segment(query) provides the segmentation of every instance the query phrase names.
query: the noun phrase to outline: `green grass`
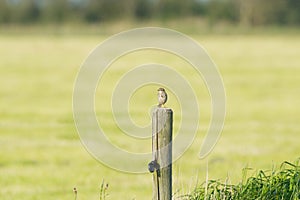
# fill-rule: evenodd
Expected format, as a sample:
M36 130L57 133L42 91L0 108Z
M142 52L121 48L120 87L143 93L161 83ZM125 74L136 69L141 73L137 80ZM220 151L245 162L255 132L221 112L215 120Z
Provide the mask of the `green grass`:
M78 191L78 199L99 199L99 190L103 177L109 184L107 199L150 199L152 192L152 174L133 175L119 172L106 167L92 158L81 144L74 125L72 113L72 94L74 82L80 66L91 50L107 37L100 35L54 35L6 34L2 32L0 36L0 98L0 199L21 199L25 200L42 199L74 199L73 188L76 187ZM210 118L210 103L209 96L202 81L187 72L192 82L199 85L198 95L201 111L200 127L195 141L186 153L173 165L173 188L177 196L190 193L197 182L204 182L207 172L206 167L208 163L208 176L210 180L225 180L228 176L232 185L242 179L240 172L246 165L255 169L269 169L271 164L275 166L285 160L293 160L299 156L300 127L299 88L300 63L299 59L300 43L300 36L294 34L258 35L205 35L191 35L206 48L212 58L218 66L223 77L227 96L227 116L223 133L214 151L205 160L199 160L198 156L201 144L208 127ZM108 136L119 145L132 151L146 152L151 150L150 141L136 143L125 136L117 137L117 129L113 124L105 128L112 134ZM149 105L154 105L150 94L146 101L139 102L137 107L132 109L133 119L139 119L138 123L143 124L149 120L147 113ZM180 68L181 61L174 57L152 52L149 58ZM137 60L134 55L124 58L123 63L130 67L143 62L142 51ZM116 78L123 70L116 68L111 79L107 77L108 85L113 85ZM99 118L111 116L108 109L103 116L101 108L96 106ZM167 106L174 106L174 113L181 113L177 108L178 104L174 101ZM175 126L180 117L176 114ZM137 99L141 93L135 93Z
M257 174L246 179L242 182L236 185L229 185L226 183L222 183L218 181L211 180L201 186L197 188L189 195L184 196L183 199L194 200L241 200L239 199L248 200L255 200L260 199L277 200L281 199L288 200L300 200L300 166L298 161L294 164L288 162L284 162L281 166L279 170L259 171ZM246 178L247 172L250 169L245 168L243 173Z

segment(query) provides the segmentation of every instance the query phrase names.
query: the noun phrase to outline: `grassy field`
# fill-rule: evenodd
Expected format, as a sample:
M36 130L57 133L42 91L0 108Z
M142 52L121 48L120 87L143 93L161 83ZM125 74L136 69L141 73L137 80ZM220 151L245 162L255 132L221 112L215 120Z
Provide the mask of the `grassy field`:
M193 200L211 200L241 200L239 199L248 200L264 199L273 200L281 199L300 200L300 171L299 160L293 164L288 162L281 163L283 164L278 168L265 171L260 170L257 174L251 176L247 176L247 172L250 168L244 168L243 173L244 175L242 180L239 184L235 185L231 185L226 182L221 182L214 180L207 181L207 182L194 190L190 195L186 195L184 199Z
M74 125L72 111L72 95L74 82L81 64L93 48L107 37L102 35L51 35L9 34L1 33L0 38L0 98L0 199L74 199L73 186L78 189L78 199L98 199L102 179L109 183L108 199L150 199L152 191L152 174L142 174L138 175L123 173L107 168L91 157L81 144ZM204 160L198 160L199 149L210 120L209 98L205 92L198 94L201 99L202 112L201 125L196 139L191 147L173 166L174 191L177 191L177 196L188 193L205 180L208 165L208 179L228 179L228 183L236 183L242 179L241 169L247 166L256 169L270 169L286 160L294 162L300 155L300 108L299 104L300 94L300 62L299 58L300 46L300 36L295 34L211 35L190 35L203 45L219 68L224 80L227 98L227 115L222 135L213 152ZM135 147L145 151L150 151L150 141ZM152 57L159 61L165 62L165 57L154 53ZM132 146L126 140L116 141L117 144ZM136 61L129 57L124 61L129 66ZM170 65L178 63L175 59L168 59ZM108 128L112 133L116 129L113 126ZM200 91L204 91L206 86L202 85ZM146 113L141 112L136 116L142 116ZM121 73L115 70L115 76Z

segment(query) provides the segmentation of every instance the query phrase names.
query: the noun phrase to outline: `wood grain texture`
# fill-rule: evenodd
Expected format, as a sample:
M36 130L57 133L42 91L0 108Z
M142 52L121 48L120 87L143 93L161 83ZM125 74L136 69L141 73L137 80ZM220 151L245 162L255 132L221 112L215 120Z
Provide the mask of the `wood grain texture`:
M173 117L173 111L169 108L157 108L153 110L152 119L152 140L153 160L156 160L160 168L154 172L153 177L153 200L172 200L172 139Z

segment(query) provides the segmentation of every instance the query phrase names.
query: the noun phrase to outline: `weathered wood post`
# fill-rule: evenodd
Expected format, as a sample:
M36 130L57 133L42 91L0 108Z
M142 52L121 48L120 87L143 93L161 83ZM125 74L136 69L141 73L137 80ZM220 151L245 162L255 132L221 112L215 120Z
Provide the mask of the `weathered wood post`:
M152 150L153 160L148 164L149 171L153 173L153 200L172 200L172 143L173 113L172 109L161 107L165 102L153 110L152 117Z

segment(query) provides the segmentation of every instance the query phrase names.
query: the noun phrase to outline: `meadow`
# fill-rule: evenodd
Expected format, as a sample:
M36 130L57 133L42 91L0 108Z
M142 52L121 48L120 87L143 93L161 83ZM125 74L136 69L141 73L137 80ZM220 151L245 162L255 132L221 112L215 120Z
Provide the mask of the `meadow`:
M109 168L95 160L82 146L74 124L72 110L72 95L74 83L81 65L91 50L110 35L96 34L10 34L2 31L0 35L0 97L0 199L21 199L25 200L44 199L74 199L73 188L76 187L78 191L78 199L99 199L100 186L103 179L109 184L107 199L150 199L152 192L152 175L123 173ZM272 34L188 34L205 48L217 66L223 78L227 99L227 111L224 129L220 138L212 153L202 161L198 157L200 147L210 121L210 106L209 97L205 91L205 84L200 86L198 95L201 100L202 114L199 131L192 145L173 166L173 188L176 197L191 192L197 185L205 181L206 177L237 184L242 178L242 169L246 167L253 168L248 173L255 173L259 170L276 168L284 161L294 162L300 155L300 108L299 104L300 94L300 56L300 35L296 33L281 33ZM138 55L130 55L124 62L129 66L143 61ZM151 151L150 141L145 141L130 150ZM130 142L111 135L111 140L121 146L131 148ZM153 58L164 63L168 55L152 53ZM109 85L122 71L110 71L112 79L106 78ZM143 105L138 105L136 117L144 116ZM168 59L169 65L181 63L174 58ZM111 133L117 130L113 125L106 127ZM153 105L153 98L147 98L146 104ZM144 118L140 123L145 123L148 118ZM192 82L194 77L190 74ZM173 106L177 108L176 101Z

